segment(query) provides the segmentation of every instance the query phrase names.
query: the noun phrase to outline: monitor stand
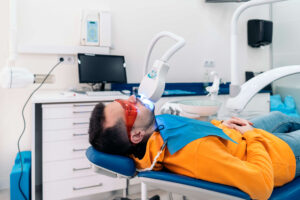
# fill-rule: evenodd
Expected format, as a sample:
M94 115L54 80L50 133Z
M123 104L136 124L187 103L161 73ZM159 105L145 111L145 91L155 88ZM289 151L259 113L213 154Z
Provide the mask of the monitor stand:
M103 83L99 83L93 84L91 85L92 91L104 91L105 89L105 82L101 82Z

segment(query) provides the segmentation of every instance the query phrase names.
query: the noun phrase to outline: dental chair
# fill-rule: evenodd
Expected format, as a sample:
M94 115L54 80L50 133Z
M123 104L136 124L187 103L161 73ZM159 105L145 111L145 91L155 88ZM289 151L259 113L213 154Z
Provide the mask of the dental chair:
M251 199L249 195L233 187L201 180L164 171L151 171L137 172L135 166L134 161L130 158L122 156L108 154L98 151L92 147L89 147L86 152L86 155L89 161L94 165L96 170L103 174L113 177L122 177L128 180L132 178L136 176L141 180L141 200L147 200L147 186L151 186L153 188L158 188L170 192L172 192L200 200L209 200L226 199L230 200L247 199ZM272 200L295 200L300 199L300 178L298 177L291 182L281 187L275 188L270 198ZM128 181L127 182L127 189L128 187Z

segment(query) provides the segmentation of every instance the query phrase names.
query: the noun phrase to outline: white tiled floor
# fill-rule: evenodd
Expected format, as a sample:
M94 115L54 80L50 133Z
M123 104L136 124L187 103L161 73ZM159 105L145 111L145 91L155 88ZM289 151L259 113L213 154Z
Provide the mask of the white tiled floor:
M10 196L9 189L3 189L5 190L0 190L0 199L3 200L10 200Z
M119 197L123 195L122 194L119 190L118 192L112 193L104 193L100 195L92 196L81 198L71 199L74 200L95 200L93 199L102 200L111 200L115 198L115 197ZM169 193L166 192L161 190L153 190L148 192L150 198L151 197L155 195L159 195L160 196L160 200L169 200ZM10 200L10 193L9 189L3 189L5 190L0 190L0 200ZM137 193L129 195L129 198L135 200L139 200L140 198L140 193ZM173 194L172 193L173 200L181 200L183 199L181 195Z

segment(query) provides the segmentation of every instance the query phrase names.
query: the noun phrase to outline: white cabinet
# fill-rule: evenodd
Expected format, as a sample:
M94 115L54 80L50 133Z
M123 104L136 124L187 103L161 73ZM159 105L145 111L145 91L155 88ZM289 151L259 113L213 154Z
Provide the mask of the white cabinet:
M91 163L87 159L85 155L86 150L90 145L88 141L88 133L89 119L94 106L102 100L90 102L85 99L83 100L79 99L67 102L63 98L61 102L56 98L55 101L44 102L33 102L34 120L33 128L34 126L32 149L33 154L32 159L32 199L53 200L75 198L82 197L98 193L124 189L126 188L126 179L113 178L98 174L94 170ZM102 103L111 102L107 100Z
M42 145L42 164L43 168L42 172L43 182L43 199L46 200L61 199L84 196L101 192L121 189L125 188L125 180L112 178L97 174L93 171L92 166L88 161L85 155L86 150L90 145L88 141L88 128L90 115L96 103L82 103L78 104L74 103L65 103L63 104L54 104L42 105L42 114L43 112L42 127L43 136ZM57 138L53 137L54 134Z
M86 150L90 145L88 141L88 133L89 119L92 111L96 103L66 103L62 104L42 104L42 131L43 135L42 144L42 183L43 199L45 200L62 199L94 194L96 193L121 189L125 189L125 180L113 178L97 174L93 170L92 166L87 159L85 155Z

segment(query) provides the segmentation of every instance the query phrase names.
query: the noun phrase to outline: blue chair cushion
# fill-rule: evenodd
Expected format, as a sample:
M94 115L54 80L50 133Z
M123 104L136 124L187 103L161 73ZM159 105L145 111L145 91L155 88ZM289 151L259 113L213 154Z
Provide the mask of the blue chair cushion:
M130 177L134 176L136 172L135 164L133 160L133 159L123 156L109 154L98 151L91 146L87 149L86 154L87 157L89 161L96 165L119 174Z
M217 192L223 193L245 199L251 199L249 195L243 192L236 188L229 186L219 184L205 181L199 179L191 178L186 176L160 171L148 171L144 172L140 172L137 177L142 177L161 180L168 181L181 184L197 187L204 189L211 190Z
M142 177L161 180L197 187L222 193L246 199L250 199L249 195L243 192L238 189L233 187L210 182L205 181L198 179L192 178L185 176L162 171L148 171L144 172L140 172L137 177ZM122 156L108 154L98 151L92 147L89 147L86 152L87 158L94 164L98 166L122 175L130 177L135 176L136 172L134 161L130 158ZM300 199L300 176L291 182L281 187L274 188L273 192L269 200L284 200L286 199L291 200L295 200Z
M284 185L285 186L278 187L274 189L272 194L269 200L296 200L300 199L300 177L297 177L291 182Z

